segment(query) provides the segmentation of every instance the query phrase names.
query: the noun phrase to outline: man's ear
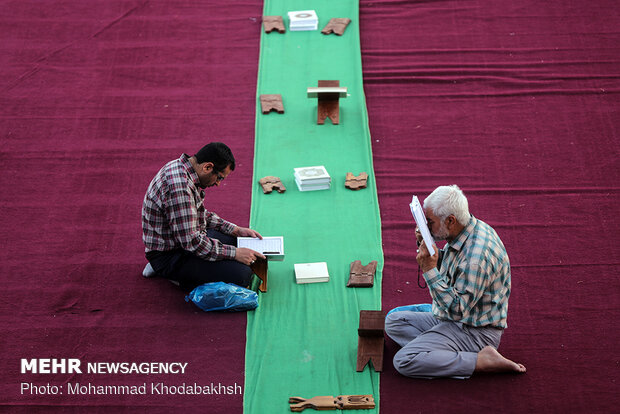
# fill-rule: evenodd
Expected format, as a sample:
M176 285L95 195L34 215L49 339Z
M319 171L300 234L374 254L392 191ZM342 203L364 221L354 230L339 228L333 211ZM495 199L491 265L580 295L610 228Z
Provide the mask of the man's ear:
M446 219L446 225L449 229L457 223L457 221L454 215L449 215Z
M211 162L206 162L202 164L202 169L204 173L208 173L213 170L214 166L215 165Z

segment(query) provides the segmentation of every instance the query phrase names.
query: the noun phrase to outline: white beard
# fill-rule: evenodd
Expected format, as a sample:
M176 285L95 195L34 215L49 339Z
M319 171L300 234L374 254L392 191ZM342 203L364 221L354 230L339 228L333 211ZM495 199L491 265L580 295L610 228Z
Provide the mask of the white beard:
M439 240L446 240L449 235L449 232L444 221L442 221L440 225L440 227L437 233L432 233L433 238L438 241Z

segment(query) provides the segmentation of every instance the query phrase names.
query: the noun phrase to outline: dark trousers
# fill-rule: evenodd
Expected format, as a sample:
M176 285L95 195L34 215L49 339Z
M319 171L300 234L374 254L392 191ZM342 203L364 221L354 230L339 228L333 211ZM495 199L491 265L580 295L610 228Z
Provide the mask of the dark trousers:
M183 289L190 290L202 284L220 281L227 283L233 283L242 287L248 287L252 278L252 271L250 267L234 260L207 261L196 256L191 252L180 249L162 252L148 252L147 257L157 276L178 282ZM236 245L236 238L213 230L208 230L208 237L220 240L223 244Z

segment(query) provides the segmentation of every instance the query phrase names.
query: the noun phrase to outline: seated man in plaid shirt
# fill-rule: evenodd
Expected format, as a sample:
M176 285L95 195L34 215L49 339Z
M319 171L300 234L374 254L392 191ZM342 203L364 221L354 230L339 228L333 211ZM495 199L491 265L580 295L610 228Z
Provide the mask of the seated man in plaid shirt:
M502 356L497 350L506 323L510 285L510 263L503 244L495 231L488 225L469 214L467 198L457 186L440 186L423 201L429 229L435 240L447 240L447 244L440 252L435 245L435 254L431 256L420 232L416 229L419 250L416 258L429 288L432 299L432 312L417 312L416 306L396 308L386 316L385 332L402 347L394 358L394 367L403 375L416 378L450 377L455 378L468 378L475 372L525 372L525 367Z
M221 218L216 214L207 210L204 205L205 188L219 185L235 168L235 160L229 147L222 143L215 142L206 145L191 157L185 154L163 166L150 183L143 202L142 215L143 240L148 263L143 275L147 277L157 275L179 283L183 288L190 289L205 283L221 281L247 287L251 281L252 271L249 266L259 258L265 258L262 254L250 249L236 247L236 237L263 237L252 229L240 227Z

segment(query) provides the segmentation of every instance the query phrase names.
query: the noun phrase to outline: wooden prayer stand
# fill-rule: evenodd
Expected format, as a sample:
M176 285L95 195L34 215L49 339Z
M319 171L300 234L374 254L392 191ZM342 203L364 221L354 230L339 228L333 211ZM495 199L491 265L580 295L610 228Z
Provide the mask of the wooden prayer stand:
M351 19L347 18L331 18L327 25L322 29L321 33L325 34L329 34L333 33L339 36L343 35L346 28L351 21Z
M368 175L367 173L363 172L358 176L353 175L353 173L349 172L346 175L345 183L345 187L354 190L359 190L367 187L367 183Z
M317 410L334 410L338 409L342 410L359 409L370 409L375 408L375 403L372 395L341 395L335 398L332 396L318 396L308 399L300 397L289 397L290 410L293 412L300 412L307 408L311 408Z
M348 282L346 287L372 287L374 284L374 278L378 262L376 261L371 261L367 266L362 266L361 261L357 260L350 264L350 273Z
M356 372L362 372L367 363L371 361L374 371L381 372L383 367L384 341L384 324L385 316L383 311L360 310L360 320L358 332L358 351Z
M278 193L282 193L286 191L285 187L282 183L279 177L271 176L267 176L260 179L259 182L263 189L264 194L270 193L275 189Z
M311 87L307 88L307 94L309 98L318 98L317 120L317 124L322 125L324 124L326 117L330 119L334 125L339 124L339 99L347 96L347 87L340 87L340 80L318 80L318 87Z
M267 284L268 262L266 259L257 259L254 263L250 265L253 272L261 279L261 283L259 286L259 290L263 293L267 291Z
M280 33L285 33L285 28L282 16L263 16L263 24L265 32L268 33L273 32L271 31L276 30Z
M284 109L281 94L261 94L260 97L261 110L263 114L267 114L273 110L281 114L284 113Z

